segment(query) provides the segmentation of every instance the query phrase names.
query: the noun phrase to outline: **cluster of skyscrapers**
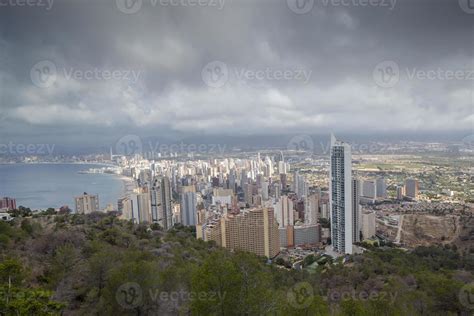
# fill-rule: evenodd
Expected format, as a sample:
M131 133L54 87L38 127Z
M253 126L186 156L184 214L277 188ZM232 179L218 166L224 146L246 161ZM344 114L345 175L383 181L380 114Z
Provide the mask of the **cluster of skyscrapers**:
M383 177L367 178L357 177L352 170L351 146L331 136L329 171L329 189L322 192L320 188L309 185L303 170L290 171L291 165L285 161L282 153L272 156L267 155L262 159L259 152L251 158L227 158L206 160L167 160L149 161L138 156L131 159L121 158L117 161L126 175L134 179L135 187L129 194L118 201L118 212L122 218L136 223L157 224L166 231L176 224L195 227L197 237L234 250L245 250L270 258L276 256L282 248L319 246L330 242L333 252L350 255L354 250L353 244L375 236L375 213L361 212L361 204L387 198L387 185ZM85 214L99 210L99 196L84 194L76 198L76 212ZM416 197L418 188L417 180L408 179L402 195ZM321 227L321 219L330 224L330 229Z

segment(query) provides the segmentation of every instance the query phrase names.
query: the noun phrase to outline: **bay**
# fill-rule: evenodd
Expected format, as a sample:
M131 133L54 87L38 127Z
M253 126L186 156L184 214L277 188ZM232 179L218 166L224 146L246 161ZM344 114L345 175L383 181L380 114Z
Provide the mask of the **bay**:
M117 200L125 194L125 185L126 179L118 175L108 174L82 174L78 171L84 171L90 168L98 168L103 166L92 164L6 164L0 165L0 197L8 196L16 199L17 207L21 205L33 209L45 209L49 207L57 208L64 205L68 205L73 211L75 206L73 198L86 192L90 194L98 194L99 198L100 208L104 208L108 203L112 203L115 210L117 206Z

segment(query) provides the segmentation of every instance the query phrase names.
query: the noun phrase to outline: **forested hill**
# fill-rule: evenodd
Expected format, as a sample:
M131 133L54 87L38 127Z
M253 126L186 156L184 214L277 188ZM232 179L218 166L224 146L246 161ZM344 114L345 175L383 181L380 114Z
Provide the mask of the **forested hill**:
M196 239L191 228L175 227L169 232L162 232L158 226L147 227L120 220L112 214L73 215L59 214L47 214L24 217L19 214L12 222L0 222L0 241L1 251L0 274L1 281L0 314L7 315L264 315L470 315L474 307L474 292L472 287L474 263L473 253L458 253L454 247L422 247L408 253L398 249L375 249L353 257L343 264L341 260L321 264L313 272L289 270L251 254L238 252L232 253L213 244Z

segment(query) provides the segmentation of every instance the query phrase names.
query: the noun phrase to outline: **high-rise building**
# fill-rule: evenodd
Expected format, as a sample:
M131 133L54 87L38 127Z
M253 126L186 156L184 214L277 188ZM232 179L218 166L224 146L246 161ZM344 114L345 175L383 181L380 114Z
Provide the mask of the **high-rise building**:
M197 197L195 192L186 192L182 194L181 201L181 210L180 208L181 214L181 224L185 226L195 226L196 224L197 218L196 220L197 214L196 216L197 210Z
M85 192L84 193L84 194L80 196L76 196L75 199L75 210L77 214L88 214L97 211L99 211L99 196L97 195L90 195Z
M378 177L376 180L376 197L379 198L386 198L387 196L386 187L386 183L384 178L382 177Z
M287 175L285 174L280 174L281 190L286 190L287 186Z
M366 212L362 213L362 233L363 239L367 239L372 237L375 236L376 231L375 224L376 219L375 214L374 212Z
M410 198L415 199L416 199L418 195L419 185L418 181L415 179L407 179L405 182L405 195Z
M133 219L132 210L132 201L131 199L127 197L123 197L118 200L118 211L122 219L129 220Z
M278 225L274 217L273 209L269 208L255 208L244 210L238 214L227 214L216 220L204 226L202 234L204 240L213 240L219 245L226 248L251 252L261 256L265 256L268 258L274 258L279 252L280 244L279 240Z
M155 179L150 191L151 203L151 215L153 223L158 223L163 229L167 230L172 227L172 219L171 196L171 187L170 183L169 178L165 177L162 177Z
M274 207L275 217L278 223L280 228L293 225L294 221L293 201L286 196L286 195L282 195L279 200L278 199L274 205Z
M397 186L396 192L397 198L397 200L403 200L403 198L405 194L405 188L402 186Z
M358 242L360 242L360 202L360 182L359 180L354 178L352 181L352 209L353 207L352 215L353 225L352 229L353 233L353 237L352 241L353 243Z
M353 228L353 221L352 216L353 212L352 203L352 172L351 149L350 145L338 140L331 134L330 165L330 184L329 188L330 194L330 207L331 237L332 247L335 252L352 254Z
M151 204L150 193L146 190L139 193L132 194L132 211L133 221L136 223L151 223Z
M11 210L16 209L16 201L14 198L4 197L0 200L0 209L4 209Z
M305 208L304 223L307 225L314 225L318 223L319 213L319 202L318 195L316 194L311 194L306 198L305 203Z
M376 185L375 181L371 180L363 180L362 184L362 188L361 195L364 197L371 199L375 199L376 197Z

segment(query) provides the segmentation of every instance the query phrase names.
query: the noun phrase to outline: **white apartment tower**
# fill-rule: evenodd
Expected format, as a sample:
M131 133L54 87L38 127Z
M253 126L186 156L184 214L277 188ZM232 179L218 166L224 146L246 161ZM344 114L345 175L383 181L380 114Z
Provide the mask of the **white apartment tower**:
M353 228L353 214L352 201L353 197L352 188L351 148L349 144L343 142L338 140L331 134L330 167L330 184L329 188L330 196L330 208L331 236L332 246L334 251L340 253L352 254Z

